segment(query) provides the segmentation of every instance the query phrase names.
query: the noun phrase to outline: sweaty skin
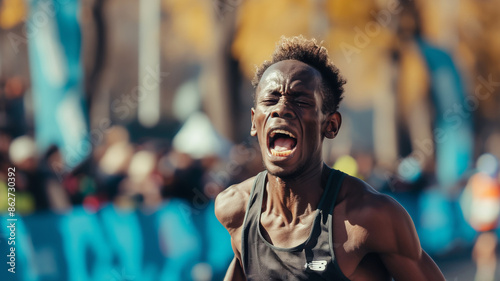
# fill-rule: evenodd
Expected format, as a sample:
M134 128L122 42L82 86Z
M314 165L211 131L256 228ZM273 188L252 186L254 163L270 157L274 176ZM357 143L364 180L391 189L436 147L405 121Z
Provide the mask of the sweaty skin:
M264 164L268 172L260 223L263 236L269 242L278 247L290 248L300 244L307 239L313 222L314 214L331 171L322 161L322 143L325 137L331 139L336 136L341 124L341 117L339 113L326 113L322 112L321 75L316 69L304 63L294 60L286 60L274 64L265 71L257 88L255 107L251 109L252 120L251 135L258 138ZM391 198L378 192L362 181L354 177L346 176L339 193L333 213L333 240L335 257L343 274L352 281L373 280L438 281L445 280L439 269L429 256L422 250L413 222L403 207ZM235 255L224 280L246 280L243 272L241 260L241 237L246 208L255 177L230 187L216 197L215 214L229 232ZM287 153L272 153L271 132L276 129L287 131L296 138L294 147L289 147L290 141L282 142L287 144Z

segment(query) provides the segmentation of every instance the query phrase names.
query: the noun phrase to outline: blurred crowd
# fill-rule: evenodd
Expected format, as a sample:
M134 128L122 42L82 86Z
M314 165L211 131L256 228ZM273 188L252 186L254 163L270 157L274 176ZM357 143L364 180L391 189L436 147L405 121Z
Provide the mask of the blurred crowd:
M16 214L19 219L18 238L23 231L28 239L19 238L19 256L27 255L27 264L20 262L18 280L78 280L75 276L97 280L147 280L220 280L233 256L228 235L216 219L213 212L214 197L222 190L233 183L244 180L261 170L260 154L253 140L230 147L225 155L217 155L213 147L203 147L207 140L200 138L195 145L197 151L186 151L186 145L178 149L163 139L152 139L139 143L131 144L127 129L119 126L112 126L106 130L102 143L95 147L91 156L74 169L67 170L58 147L52 147L40 156L32 137L25 135L14 138L4 130L1 135L2 145L1 155L0 190L3 199L7 197L7 167L15 167L16 186ZM68 254L61 250L66 243L74 243L79 246ZM38 250L45 247L52 249L43 257ZM88 263L84 261L88 251L95 251ZM0 203L2 210L7 210L7 199ZM40 259L53 260L53 263L44 263ZM43 279L29 279L30 274ZM132 277L126 279L122 274Z
M25 135L14 138L3 132L1 136L2 140L1 163L2 169L2 179L5 185L7 167L16 167L18 206L20 214L29 214L37 211L52 210L65 211L73 205L82 205L91 210L99 210L103 203L111 202L126 206L141 206L154 208L168 198L181 198L194 204L206 205L208 201L213 200L220 191L232 184L252 176L261 171L260 155L253 141L231 147L227 154L227 158L208 151L204 154L194 156L186 152L179 151L165 140L148 140L142 143L134 144L129 141L129 134L125 128L118 126L112 126L105 133L103 143L95 147L93 154L73 169L67 170L61 153L55 145L39 156L34 139L30 136ZM203 140L199 138L199 145L203 146Z

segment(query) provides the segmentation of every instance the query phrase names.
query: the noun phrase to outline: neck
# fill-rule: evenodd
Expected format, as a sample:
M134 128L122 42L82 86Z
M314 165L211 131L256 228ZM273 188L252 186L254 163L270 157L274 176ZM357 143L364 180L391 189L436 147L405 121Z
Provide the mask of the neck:
M302 174L292 178L281 178L268 173L267 192L267 199L266 210L282 217L284 222L291 224L298 223L302 217L315 211L318 205L329 175L329 168L321 162L318 166L312 167Z

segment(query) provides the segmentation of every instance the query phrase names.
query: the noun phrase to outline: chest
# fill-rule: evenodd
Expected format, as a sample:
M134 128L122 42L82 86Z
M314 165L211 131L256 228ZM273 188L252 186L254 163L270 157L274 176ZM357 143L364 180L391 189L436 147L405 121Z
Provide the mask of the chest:
M343 210L340 208L334 212L333 217L330 222L332 227L328 225L324 226L329 235L332 235L332 244L336 256L341 259L347 261L348 264L358 264L368 252L367 247L368 231L361 225L348 218ZM264 213L260 217L259 231L262 237L268 242L276 247L289 248L296 246L304 242L310 237L316 214L314 213L304 217L296 224L286 224L281 218Z
M305 242L310 237L315 217L315 213L302 217L297 223L289 224L285 223L282 218L265 213L261 214L259 227L260 227L259 231L262 237L268 242L276 247L285 248L292 248Z

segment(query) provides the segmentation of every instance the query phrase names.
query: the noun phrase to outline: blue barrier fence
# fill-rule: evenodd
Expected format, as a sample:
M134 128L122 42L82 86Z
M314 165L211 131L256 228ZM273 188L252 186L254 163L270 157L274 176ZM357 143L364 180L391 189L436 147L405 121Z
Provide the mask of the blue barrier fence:
M193 209L181 200L168 200L158 209L121 209L109 204L96 213L91 213L81 207L75 207L70 212L62 214L51 212L45 212L17 218L15 222L15 274L8 272L10 256L1 254L0 259L3 269L0 273L0 280L74 281L101 280L192 280L193 267L204 268L203 275L214 280L220 280L233 256L229 236L225 230L217 221L214 215L212 202L203 209ZM2 237L0 245L0 253L9 253L8 238L10 234L6 216L2 216Z

